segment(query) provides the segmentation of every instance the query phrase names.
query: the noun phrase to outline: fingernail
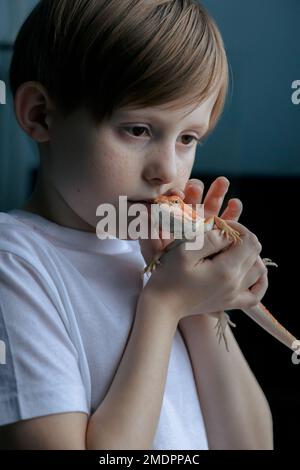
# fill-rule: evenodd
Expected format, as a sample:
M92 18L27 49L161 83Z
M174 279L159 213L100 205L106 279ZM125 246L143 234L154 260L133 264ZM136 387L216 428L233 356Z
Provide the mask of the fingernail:
M237 198L233 198L228 202L233 202L237 203L240 207L243 207L243 204L241 200Z
M223 181L227 184L230 185L230 181L225 177L222 176Z
M197 186L201 188L202 190L204 187L204 185L202 181L198 180L191 180L188 184L188 186Z
M181 189L177 188L170 188L165 194L169 196L170 195L176 195L182 198L184 196L184 192Z

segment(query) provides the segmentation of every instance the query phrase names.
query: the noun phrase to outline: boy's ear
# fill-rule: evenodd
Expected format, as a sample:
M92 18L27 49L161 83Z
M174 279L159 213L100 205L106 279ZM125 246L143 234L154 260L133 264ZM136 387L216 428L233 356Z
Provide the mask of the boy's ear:
M50 112L53 106L45 88L38 82L29 81L22 84L18 89L15 96L14 107L17 120L22 129L33 139L37 142L41 143L49 141L49 131L51 124Z

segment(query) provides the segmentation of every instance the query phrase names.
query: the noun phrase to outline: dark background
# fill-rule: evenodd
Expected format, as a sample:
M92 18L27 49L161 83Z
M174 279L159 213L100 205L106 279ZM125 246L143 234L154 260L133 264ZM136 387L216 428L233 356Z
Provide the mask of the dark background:
M192 176L203 180L207 189L215 177L224 175L232 182L227 198L238 197L243 201L244 209L240 221L257 235L263 247L262 257L268 257L279 264L278 268L269 267L269 287L263 302L279 321L296 336L300 337L299 307L297 294L300 264L298 244L298 204L300 192L300 105L294 105L291 100L293 80L300 80L300 0L225 0L203 0L203 3L214 17L222 33L230 64L231 76L230 90L225 110L216 130L199 150ZM234 333L249 364L269 401L273 415L275 438L275 449L296 449L298 442L300 365L294 365L291 360L291 353L288 349L265 332L242 312L233 311L230 318L238 325ZM13 40L23 20L37 0L0 0L0 79L7 83L7 105L0 105L0 212L21 206L32 190L38 163L36 146L19 128L13 113L13 105L7 78Z
M269 288L263 300L264 305L268 308L278 321L296 337L300 338L300 327L298 301L300 255L297 248L298 232L298 226L296 218L297 209L300 193L299 178L275 177L241 176L230 178L231 185L227 199L238 196L242 201L244 207L240 222L246 226L257 235L263 247L261 256L270 258L278 264L278 268L269 266ZM299 441L298 434L298 428L300 415L299 408L299 401L300 397L299 388L300 364L294 365L291 360L291 351L267 333L241 311L230 311L230 317L237 326L232 330L250 366L265 394L270 405L273 417L275 449L292 449L297 447ZM216 176L212 175L202 175L195 173L194 177L200 177L207 188Z

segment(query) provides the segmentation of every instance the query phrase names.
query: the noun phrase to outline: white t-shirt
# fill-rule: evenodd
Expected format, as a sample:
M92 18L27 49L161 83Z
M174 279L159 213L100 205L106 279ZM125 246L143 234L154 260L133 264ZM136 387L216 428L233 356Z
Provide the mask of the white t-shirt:
M22 210L17 209L0 214L0 340L5 343L6 364L0 364L0 426L21 420L63 412L81 412L92 414L101 403L108 391L120 362L133 324L138 297L147 280L141 278L140 273L145 265L138 241L113 239L99 240L95 234L63 227L40 216ZM152 449L171 450L201 450L209 448L189 355L178 328L173 340L162 408Z

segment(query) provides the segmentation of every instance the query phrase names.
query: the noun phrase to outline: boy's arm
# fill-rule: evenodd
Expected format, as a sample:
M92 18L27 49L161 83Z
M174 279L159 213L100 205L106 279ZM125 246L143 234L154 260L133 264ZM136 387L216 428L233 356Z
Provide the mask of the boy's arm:
M160 415L173 339L178 325L178 321L167 303L152 296L150 291L144 290L138 301L134 323L127 345L113 380L104 399L94 413L89 418L83 413L64 413L24 420L7 426L0 427L0 448L16 450L26 449L37 450L72 449L91 450L114 449L152 449L154 439Z
M68 413L62 413L54 414L18 421L4 426L0 426L0 450L86 450L85 438L88 419L88 414L81 412L72 412Z
M178 324L172 312L166 303L152 296L151 291L144 290L139 297L134 324L123 356L115 376L106 396L89 420L87 432L87 448L91 450L110 449L151 449L155 435L160 415L165 386L172 343Z
M191 360L200 403L204 419L210 449L251 449L273 449L272 417L268 403L260 387L242 353L235 339L229 326L227 332L229 352L219 344L215 332L215 318L208 315L199 315L180 319L179 328L184 338Z

